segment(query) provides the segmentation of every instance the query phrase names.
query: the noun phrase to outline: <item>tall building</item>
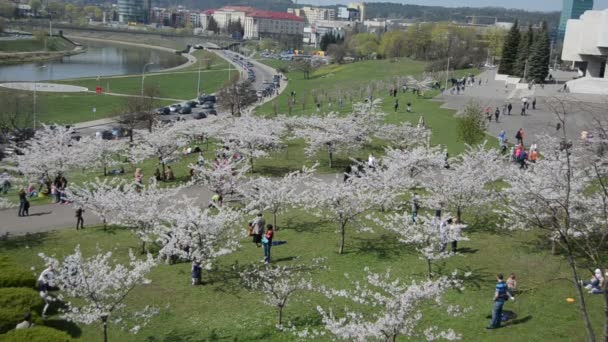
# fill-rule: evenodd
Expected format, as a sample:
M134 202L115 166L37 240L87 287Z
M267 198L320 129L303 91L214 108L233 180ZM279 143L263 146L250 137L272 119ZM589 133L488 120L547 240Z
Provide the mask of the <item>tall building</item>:
M565 35L567 22L570 19L579 19L584 12L588 10L592 10L594 5L594 0L563 0L563 6L561 15L560 24L558 30L558 39L563 40Z
M306 24L311 25L323 20L335 20L336 16L335 9L331 8L322 8L305 6L301 8L288 8L287 11L288 13L296 15L304 19Z
M119 20L122 23L129 23L133 22L142 23L148 23L151 6L151 0L118 0L118 4Z

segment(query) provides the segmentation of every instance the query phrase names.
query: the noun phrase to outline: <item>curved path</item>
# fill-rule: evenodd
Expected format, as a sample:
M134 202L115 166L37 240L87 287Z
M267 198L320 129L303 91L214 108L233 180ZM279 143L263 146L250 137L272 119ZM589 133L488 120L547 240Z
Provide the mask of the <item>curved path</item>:
M75 216L75 208L67 204L48 204L30 207L30 216L26 217L17 217L17 208L6 209L0 210L0 236L5 234L14 235L22 235L34 233L48 232L59 229L70 228L74 229L76 221ZM180 195L185 195L190 198L194 199L195 203L201 206L205 206L211 201L212 192L201 186L192 186L184 189ZM84 213L85 226L100 225L102 221L92 213L86 212ZM320 180L328 183L335 179L337 179L338 175L332 174L322 174L315 176Z

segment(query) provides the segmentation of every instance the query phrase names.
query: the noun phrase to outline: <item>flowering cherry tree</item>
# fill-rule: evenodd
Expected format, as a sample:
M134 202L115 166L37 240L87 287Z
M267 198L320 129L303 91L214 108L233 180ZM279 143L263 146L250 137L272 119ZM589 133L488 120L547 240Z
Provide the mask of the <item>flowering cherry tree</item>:
M302 290L313 290L311 278L303 275L311 270L311 266L297 265L278 265L270 264L268 265L253 265L247 269L239 273L246 286L264 293L264 303L274 307L277 312L277 328L283 329L283 311L290 297L296 292Z
M583 143L569 141L566 132L566 121L564 117L561 121L562 129L554 136L538 137L538 146L541 146L542 156L525 171L516 166L506 170L504 179L510 186L496 189L502 205L496 210L504 220L501 225L507 229L533 229L544 232L553 243L554 250L560 248L570 269L572 283L576 291L579 310L590 342L596 339L588 312L587 301L581 282L583 270L596 268L607 269L606 253L608 230L608 187L605 182L608 177L608 168L605 154L601 151L606 142L602 137L594 142ZM605 319L604 340L608 333L608 294L604 292ZM602 284L604 291L608 285Z
M68 255L61 261L40 253L39 255L46 263L54 266L55 271L52 284L60 289L60 300L67 300L63 314L63 318L71 321L85 324L102 323L103 329L104 342L108 340L107 331L109 323L113 322L120 323L130 316L138 323L130 330L135 333L159 310L148 306L139 312L129 313L125 301L128 295L139 286L150 283L145 277L156 264L152 255L148 254L144 260L138 260L130 250L128 265L117 264L113 257L112 251L85 258L77 245L73 254Z
M68 196L74 207L80 207L90 211L101 219L105 230L108 221L115 212L121 209L118 207L122 204L125 193L124 189L130 189L126 183L115 178L101 180L97 177L95 181L87 182L81 185L73 185L66 190Z
M426 201L437 208L445 207L450 211L456 213L456 219L462 223L462 213L468 208L472 208L487 204L493 192L487 187L492 183L499 180L503 177L505 166L505 160L498 150L486 148L485 143L476 147L468 146L466 151L450 161L450 169L442 169L442 172L430 178L428 184L429 194Z
M218 159L212 162L206 161L201 164L190 164L189 166L193 171L193 182L209 187L209 189L225 198L229 195L239 194L239 188L244 179L249 167L238 161L231 159Z
M442 224L440 219L428 215L424 216L418 216L415 223L407 213L401 214L390 214L381 220L375 221L386 229L396 233L400 242L414 246L420 255L420 258L426 261L428 269L428 277L431 278L432 274L432 261L448 258L456 254L445 251L445 246L452 241L458 241L469 240L462 234L462 230L467 226L454 223L450 225L446 223Z
M135 146L129 150L129 157L132 162L138 163L152 156L157 157L162 168L162 176L165 177L165 169L166 163L170 162L174 159L179 157L179 149L187 144L187 139L180 134L179 127L160 123L156 123L152 132L143 131L136 136L138 137L135 141Z
M360 187L350 182L344 182L337 180L330 182L323 182L315 180L309 182L308 189L302 195L304 206L309 209L317 216L337 224L340 237L338 253L343 255L345 243L346 230L349 225L353 225L361 231L371 230L361 224L361 216L373 206L373 194Z
M242 187L240 191L245 197L248 210L270 211L273 216L273 227L278 230L277 221L277 215L287 208L301 201L300 193L311 178L315 171L315 165L311 168L304 168L300 171L291 172L280 178L272 178L262 177L254 178L246 182Z
M7 200L6 198L0 197L0 209L5 209L14 208L15 206L15 204Z
M85 165L88 165L103 169L103 175L106 176L108 167L119 164L118 155L127 148L126 140L107 140L99 138L95 138L83 137L79 143L79 151L77 153Z
M19 148L22 154L16 154L10 158L16 165L16 170L23 174L29 179L36 179L41 176L50 177L55 174L63 173L73 167L82 166L82 164L77 153L80 143L72 138L74 132L72 128L66 128L62 126L48 126L44 125L42 129L38 130L33 138L28 140L24 148Z
M148 186L142 187L136 184L131 184L124 187L125 192L117 199L117 204L112 213L111 217L108 218L110 223L127 227L133 230L142 242L142 254L145 253L146 243L153 241L153 238L157 236L169 209L175 198L183 187L160 188L156 182L151 182Z
M386 124L382 126L380 130L376 133L376 137L390 142L391 146L400 149L406 149L418 146L423 146L428 144L431 136L431 131L427 129L413 126L408 122L403 122L399 125L391 124Z
M162 246L159 254L168 258L176 257L187 260L195 260L201 263L202 268L211 269L212 263L215 258L235 251L240 246L239 242L247 231L237 228L240 217L239 212L226 208L221 208L216 214L209 209L203 209L192 204L192 200L186 198L168 212L164 219L167 228L159 235Z
M368 286L355 282L355 290L338 290L321 288L320 291L330 299L339 298L346 298L362 306L376 308L376 312L369 314L345 308L344 317L336 317L332 309L326 310L319 306L318 310L322 317L322 321L325 327L334 337L344 340L364 342L372 340L395 341L400 336L410 339L431 341L439 339L452 340L460 339L460 335L451 329L441 331L434 325L421 327L423 315L421 311L424 306L434 302L438 307L445 306L446 312L450 314L460 314L460 308L442 303L442 297L451 288L463 289L462 282L453 278L443 277L434 281L412 282L408 284L398 279L392 279L389 271L384 274L371 273L366 267Z
M364 144L370 142L373 134L377 131L380 121L384 114L379 111L380 101L376 100L372 105L356 104L353 113L345 117L341 117L335 113L331 113L323 117L313 117L292 119L292 125L296 126L293 131L293 137L305 139L308 145L305 150L307 155L313 157L319 150L327 150L329 157L329 166L332 167L334 154L344 152L357 150L362 148Z
M283 146L281 137L285 129L281 120L272 119L268 119L246 115L246 116L227 118L227 123L224 129L218 134L222 141L223 145L229 147L231 151L235 151L249 159L251 170L253 173L254 159L262 157L267 157L271 151L278 150Z

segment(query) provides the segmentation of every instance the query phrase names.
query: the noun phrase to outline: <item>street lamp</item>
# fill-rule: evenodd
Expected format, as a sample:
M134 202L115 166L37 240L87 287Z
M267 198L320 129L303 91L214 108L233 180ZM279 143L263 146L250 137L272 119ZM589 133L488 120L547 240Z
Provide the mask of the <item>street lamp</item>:
M447 64L446 76L445 85L444 91L447 91L448 85L449 71L450 65L450 61L452 58L453 57L448 57Z
M198 99L200 95L200 89L201 71L201 59L199 56L198 65L198 76L197 89L197 93L196 98L198 101Z
M147 67L154 64L155 63L150 62L150 63L145 64L142 70L141 88L141 97L145 96L144 95L144 80L145 76L144 75Z
M37 92L37 80L38 79L34 78L34 85L33 104L33 127L35 131L36 129L36 118L37 112L36 108ZM36 67L37 71L46 67L46 65Z

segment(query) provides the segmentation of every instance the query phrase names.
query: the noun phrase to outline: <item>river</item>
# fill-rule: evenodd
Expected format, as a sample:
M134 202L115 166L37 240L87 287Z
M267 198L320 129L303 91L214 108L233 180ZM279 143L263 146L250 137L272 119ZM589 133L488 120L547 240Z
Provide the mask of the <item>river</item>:
M8 65L0 65L0 82L13 81L47 81L86 77L138 74L142 72L142 68L148 63L154 63L146 68L147 72L160 70L177 66L188 61L183 57L167 51L132 46L121 44L117 44L77 39L81 43L87 47L87 51L83 53L52 60L37 62Z

